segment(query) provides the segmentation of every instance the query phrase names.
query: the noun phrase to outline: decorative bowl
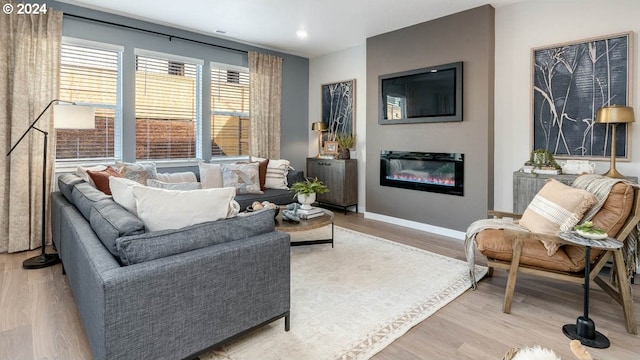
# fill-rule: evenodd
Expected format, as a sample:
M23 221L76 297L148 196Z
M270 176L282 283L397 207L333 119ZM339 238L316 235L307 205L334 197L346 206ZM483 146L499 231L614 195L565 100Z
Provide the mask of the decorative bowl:
M608 237L608 234L606 233L592 233L586 232L579 230L575 230L577 234L585 238L596 240L600 240Z

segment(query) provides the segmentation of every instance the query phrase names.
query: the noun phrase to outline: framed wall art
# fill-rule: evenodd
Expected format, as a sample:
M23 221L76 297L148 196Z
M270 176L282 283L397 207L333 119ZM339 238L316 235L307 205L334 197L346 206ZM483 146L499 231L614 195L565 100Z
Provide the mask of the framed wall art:
M628 105L631 98L632 32L628 32L545 47L532 49L532 149L548 149L556 158L569 158L603 160L611 156L611 128L603 124L595 123L597 110L601 107L611 105ZM620 124L616 136L616 157L627 159L629 155L629 140L626 124Z
M337 136L346 134L351 135L355 134L355 79L344 81L321 85L321 101L322 121L326 123L328 128L326 139L330 141L336 141Z

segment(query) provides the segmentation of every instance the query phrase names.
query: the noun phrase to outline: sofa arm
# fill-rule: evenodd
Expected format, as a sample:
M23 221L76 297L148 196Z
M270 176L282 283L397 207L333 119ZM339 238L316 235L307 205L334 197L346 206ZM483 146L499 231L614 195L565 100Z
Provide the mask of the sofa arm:
M106 358L118 359L186 358L243 331L288 314L290 307L290 242L288 234L275 231L268 233L117 269L104 274Z

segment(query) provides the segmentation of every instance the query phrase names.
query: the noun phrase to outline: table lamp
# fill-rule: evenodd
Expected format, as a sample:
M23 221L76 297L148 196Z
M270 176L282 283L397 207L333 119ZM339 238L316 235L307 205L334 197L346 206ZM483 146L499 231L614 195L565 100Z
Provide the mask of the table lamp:
M634 115L633 108L627 106L613 105L609 106L604 106L597 110L595 123L612 124L611 147L610 170L603 175L614 178L624 178L624 176L617 171L615 167L616 149L616 125L622 123L629 123L634 122Z
M327 131L328 129L327 124L321 121L320 122L316 122L312 123L312 131L316 131L318 135L318 153L316 157L316 158L320 158L321 154L322 140L322 132Z

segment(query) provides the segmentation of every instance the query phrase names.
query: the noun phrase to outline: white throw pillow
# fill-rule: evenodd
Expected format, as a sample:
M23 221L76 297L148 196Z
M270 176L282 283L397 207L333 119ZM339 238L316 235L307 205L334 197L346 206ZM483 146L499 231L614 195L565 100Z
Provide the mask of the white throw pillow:
M288 186L287 175L290 168L290 161L282 159L276 160L269 159L266 175L265 188L270 189L280 189L289 190ZM255 157L251 157L251 161L256 161L258 162L263 161L266 159Z
M196 175L192 172L178 172L176 173L158 173L156 179L162 182L167 183L192 183L198 181Z
M235 194L235 188L224 188L193 190L188 191L170 190L139 186L134 186L133 191L136 202L138 216L143 222L148 231L156 231L170 229L179 229L187 226L226 218L230 212Z
M199 162L200 181L203 189L216 188L223 188L223 178L221 166L220 164L211 164L203 162Z
M103 165L95 165L97 166L88 167L78 166L76 169L76 175L80 177L90 184L94 186L96 185L87 172L88 171L96 171L94 172L102 171L106 170L107 166Z
M111 176L109 179L109 186L111 190L112 196L114 201L119 204L125 208L129 211L135 214L137 213L136 207L136 203L132 188L135 186L141 186L138 182L128 179L119 177Z
M147 179L147 186L152 186L150 187L172 190L196 190L202 188L200 182L165 182L153 179Z

